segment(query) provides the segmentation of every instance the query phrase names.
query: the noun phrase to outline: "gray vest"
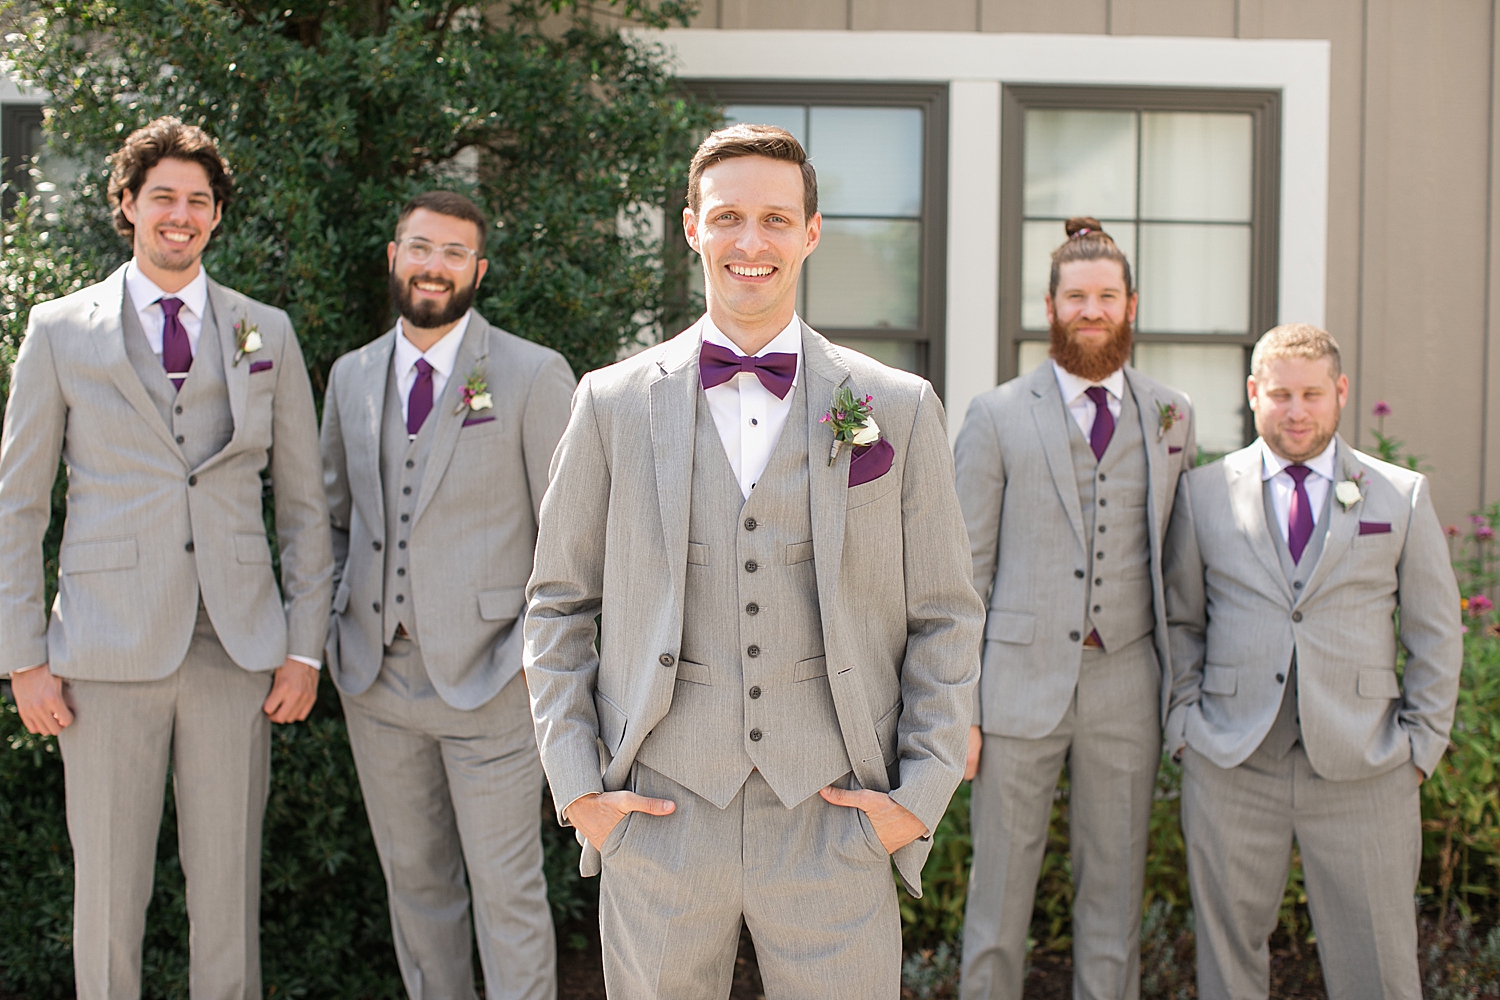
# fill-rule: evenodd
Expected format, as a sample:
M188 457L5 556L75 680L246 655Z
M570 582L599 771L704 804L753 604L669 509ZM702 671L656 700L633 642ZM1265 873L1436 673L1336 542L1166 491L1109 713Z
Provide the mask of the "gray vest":
M415 439L408 437L393 356L388 373L382 425L381 468L385 518L384 583L381 610L383 621L383 644L390 645L400 624L413 640L418 640L411 579L409 575L411 521L420 491L422 480L444 397L439 396Z
M1147 508L1149 475L1138 407L1127 381L1117 424L1102 459L1096 460L1089 442L1070 413L1064 410L1085 530L1092 544L1087 544L1087 568L1084 636L1095 630L1107 651L1116 651L1154 632L1154 623L1150 569L1149 512Z
M730 803L753 768L758 770L785 806L796 805L851 770L835 711L827 674L813 554L808 470L806 407L798 396L766 468L748 500L743 499L703 392L698 392L689 522L689 549L680 660L671 708L642 743L637 759L723 809Z
M1299 562L1293 562L1287 543L1279 525L1272 501L1270 484L1267 480L1263 485L1263 500L1266 522L1276 548L1284 576L1293 588L1294 600L1299 598L1320 557L1329 524L1333 490L1331 484L1314 529ZM1297 658L1294 646L1292 659L1287 670L1283 697L1276 719L1260 745L1276 759L1282 759L1300 739L1300 720L1297 686Z

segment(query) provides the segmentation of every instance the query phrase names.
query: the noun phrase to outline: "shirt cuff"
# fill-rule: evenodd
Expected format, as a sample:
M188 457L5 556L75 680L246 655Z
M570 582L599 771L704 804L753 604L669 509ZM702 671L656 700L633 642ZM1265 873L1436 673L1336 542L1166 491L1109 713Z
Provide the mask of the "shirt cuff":
M310 666L316 670L321 670L321 661L319 660L288 653L288 659L303 663Z
M11 671L9 676L12 676L34 670L47 665L44 663L17 669Z

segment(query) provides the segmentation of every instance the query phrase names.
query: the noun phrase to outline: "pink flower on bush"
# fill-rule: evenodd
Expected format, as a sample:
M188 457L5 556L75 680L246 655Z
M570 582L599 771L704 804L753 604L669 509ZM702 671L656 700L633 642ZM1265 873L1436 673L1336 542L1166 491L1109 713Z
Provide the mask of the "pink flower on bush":
M1493 539L1495 535L1495 530L1486 523L1475 528L1474 532L1475 538L1481 541L1489 541Z
M1477 594L1472 596L1468 600L1468 610L1471 615L1475 617L1482 617L1491 612L1494 608L1493 602L1486 596L1482 594Z
M1392 413L1392 408L1383 400L1377 402L1374 406L1372 412L1375 417L1380 418L1389 417Z
M1454 538L1459 537L1460 531L1455 525L1450 525L1445 528L1445 532L1449 538Z
M1481 515L1474 514L1476 515L1470 515L1468 519L1471 524L1476 525L1482 525L1487 523L1486 518Z

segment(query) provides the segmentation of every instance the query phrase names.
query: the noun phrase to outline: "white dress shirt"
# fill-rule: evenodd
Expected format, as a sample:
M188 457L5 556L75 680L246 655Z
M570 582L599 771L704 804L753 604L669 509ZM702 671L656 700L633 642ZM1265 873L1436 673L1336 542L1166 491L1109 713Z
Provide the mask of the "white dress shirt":
M1125 389L1125 382L1122 369L1118 369L1099 382L1090 382L1065 370L1054 359L1051 362L1065 406L1073 417L1086 439L1091 437L1097 406L1086 393L1087 389L1096 385L1101 386L1106 390L1109 410L1117 422L1122 411L1122 395Z
M125 283L152 351L158 356L162 355L165 314L158 301L165 297L175 297L183 302L177 315L187 334L192 352L196 358L207 302L207 279L205 270L200 265L197 274L185 287L174 293L165 292L140 270L136 260L132 259L126 266Z
M416 366L417 360L424 359L434 368L432 375L434 408L453 372L458 351L472 314L469 310L455 326L425 352L419 351L405 335L403 321L398 319L393 363L397 378L398 395L401 401L403 424L407 419L410 392L417 378Z
M773 353L794 353L798 359L792 389L783 400L764 387L756 375L741 371L727 381L705 391L710 410L733 471L746 500L766 467L791 410L801 374L802 342L799 318L794 314L790 323L769 343L753 356L758 357ZM743 354L705 315L702 331L702 340Z
M1262 439L1256 439L1261 449L1263 462L1262 479L1270 484L1273 511L1284 539L1289 539L1289 511L1296 484L1292 476L1283 470L1293 463L1276 455ZM1303 463L1313 471L1304 480L1314 525L1316 526L1335 475L1336 440L1331 440L1323 452L1314 458Z

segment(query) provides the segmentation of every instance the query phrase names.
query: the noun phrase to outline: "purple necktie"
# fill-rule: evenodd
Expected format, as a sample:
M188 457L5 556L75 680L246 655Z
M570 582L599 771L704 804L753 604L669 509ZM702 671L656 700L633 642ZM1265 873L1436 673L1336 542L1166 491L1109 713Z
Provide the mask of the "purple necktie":
M193 362L193 353L188 335L179 317L179 312L183 304L178 297L164 297L158 300L164 314L164 321L162 345L162 363L175 388L180 390Z
M1084 391L1094 403L1096 410L1090 438L1090 446L1096 457L1096 461L1101 460L1115 430L1115 419L1109 408L1106 390L1099 386L1091 386Z
M1295 486L1288 510L1288 528L1287 539L1288 547L1294 563L1298 563L1314 531L1314 522L1309 497L1305 487L1305 480L1312 470L1303 464L1292 464L1284 469L1295 480Z
M742 371L756 375L764 387L781 399L785 399L793 386L797 365L797 355L793 353L773 353L757 357L744 357L734 351L716 344L704 342L700 352L700 377L703 388L708 389L728 381Z
M409 435L414 437L419 431L433 407L434 398L432 374L435 368L424 358L419 358L415 364L418 374L409 394L407 413L407 428Z

